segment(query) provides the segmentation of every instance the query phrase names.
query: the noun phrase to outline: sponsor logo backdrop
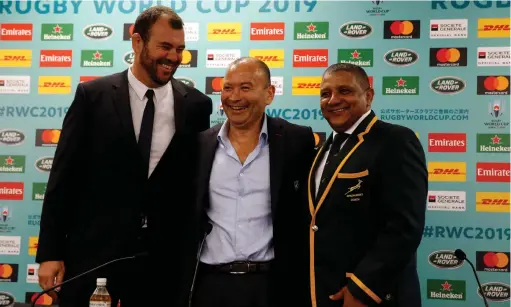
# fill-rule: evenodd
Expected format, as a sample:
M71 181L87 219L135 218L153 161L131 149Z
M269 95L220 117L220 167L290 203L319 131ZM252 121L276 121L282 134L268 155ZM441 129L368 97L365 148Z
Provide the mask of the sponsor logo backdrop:
M376 93L373 109L381 119L407 126L417 132L427 154L430 188L427 203L427 223L418 255L418 264L424 307L449 307L461 300L465 306L480 306L482 301L470 268L456 259L453 250L463 248L476 265L486 292L494 303L509 300L509 238L510 175L509 152L510 34L509 1L427 1L421 2L361 1L351 2L303 0L293 1L201 1L160 1L174 8L185 19L187 46L182 64L176 75L182 81L210 95L216 105L210 121L212 125L223 122L225 115L219 103L225 66L236 57L249 55L262 59L270 66L277 92L274 103L267 110L268 114L313 127L319 145L331 132L319 109L319 87L322 73L328 65L338 62L356 63L367 70ZM92 1L55 1L45 2L3 1L0 5L0 294L5 301L29 301L39 289L37 283L38 266L34 263L41 207L62 123L78 83L126 69L133 60L130 36L136 16L152 2L96 0ZM49 304L51 299L44 296L39 303Z

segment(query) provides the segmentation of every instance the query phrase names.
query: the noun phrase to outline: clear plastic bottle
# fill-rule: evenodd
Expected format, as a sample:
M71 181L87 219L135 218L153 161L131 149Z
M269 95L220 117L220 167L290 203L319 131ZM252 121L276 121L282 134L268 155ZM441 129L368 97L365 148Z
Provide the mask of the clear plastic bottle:
M107 282L106 278L98 278L97 281L97 287L91 296L90 299L89 307L111 307L111 298L109 293L107 290L106 286Z

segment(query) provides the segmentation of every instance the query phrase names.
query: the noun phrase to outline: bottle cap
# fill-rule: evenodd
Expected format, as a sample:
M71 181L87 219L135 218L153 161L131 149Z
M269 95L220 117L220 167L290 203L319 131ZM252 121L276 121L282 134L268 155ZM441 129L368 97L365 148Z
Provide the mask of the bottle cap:
M107 280L106 278L97 278L97 286L106 286Z

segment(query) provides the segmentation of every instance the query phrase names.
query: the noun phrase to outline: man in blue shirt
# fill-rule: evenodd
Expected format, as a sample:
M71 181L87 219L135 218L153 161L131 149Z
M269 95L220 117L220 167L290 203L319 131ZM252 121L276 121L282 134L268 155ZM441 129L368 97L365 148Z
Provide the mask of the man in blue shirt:
M200 135L199 144L201 157L198 163L196 220L194 252L198 256L194 260L198 267L191 283L190 301L194 307L234 307L309 306L307 273L307 227L303 224L307 216L305 199L301 195L313 157L315 141L311 128L292 124L282 119L273 118L265 114L265 107L272 103L276 91L271 82L270 71L265 63L253 58L240 58L230 65L225 76L221 97L223 109L227 117L225 122L205 131ZM289 295L286 291L290 288L300 294Z

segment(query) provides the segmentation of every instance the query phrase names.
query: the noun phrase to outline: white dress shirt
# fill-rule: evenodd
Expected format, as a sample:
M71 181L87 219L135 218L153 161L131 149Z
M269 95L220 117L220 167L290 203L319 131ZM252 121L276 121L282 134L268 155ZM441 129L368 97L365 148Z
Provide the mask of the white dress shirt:
M153 89L154 93L153 99L155 106L152 140L151 145L149 168L148 178L150 176L166 150L175 132L174 98L171 84L169 81L166 85ZM136 78L132 72L131 67L128 70L129 92L131 112L137 143L139 137L143 114L148 99L145 95L149 88Z
M316 189L315 193L317 197L317 195L322 175L325 165L329 152L330 148L328 148L325 152L323 156L323 158L320 164L317 169L315 176L315 183ZM371 110L369 110L358 119L350 128L345 131L346 134L350 134L351 135L361 122L370 114ZM341 148L344 146L347 140L346 140L341 144ZM333 131L333 138L336 136L337 132Z

